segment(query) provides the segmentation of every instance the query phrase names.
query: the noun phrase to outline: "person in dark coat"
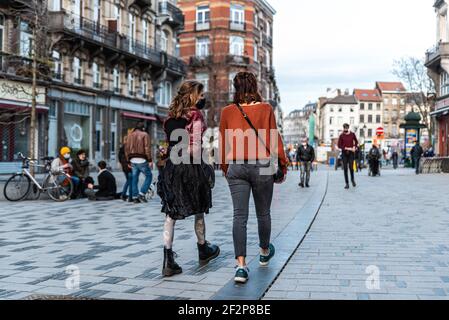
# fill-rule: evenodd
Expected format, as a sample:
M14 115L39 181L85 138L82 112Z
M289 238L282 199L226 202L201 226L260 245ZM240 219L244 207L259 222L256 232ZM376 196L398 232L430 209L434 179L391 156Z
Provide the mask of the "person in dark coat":
M416 141L416 143L414 147L412 148L411 153L411 154L416 172L416 174L419 174L420 172L420 161L422 157L424 152L422 147L420 146L419 141Z
M125 175L126 181L121 194L121 198L124 202L125 201L133 202L133 194L132 189L133 185L132 180L132 174L131 165L129 161L128 161L126 157L125 150L127 139L125 135L124 141L119 151L119 161L121 165L122 171ZM129 194L128 192L129 189Z
M301 173L301 181L298 185L303 188L305 187L309 188L310 176L311 168L313 163L315 159L315 153L314 149L308 142L308 138L304 138L301 145L297 148L296 159L297 163L300 163Z
M80 196L85 197L84 191L87 187L87 182L85 181L90 181L89 177L90 171L90 164L87 155L86 151L81 149L76 154L76 158L72 160L71 165L72 165L73 175L79 178L80 182L77 187L74 194L78 197Z
M379 162L381 158L381 153L379 149L376 145L373 145L368 154L368 159L370 168L370 172L373 177L374 175L374 177L379 175Z
M86 192L90 200L97 201L102 201L113 200L117 198L117 189L116 180L112 173L106 169L107 165L105 161L100 161L98 164L99 171L98 180L99 185L95 186L92 183L88 185Z

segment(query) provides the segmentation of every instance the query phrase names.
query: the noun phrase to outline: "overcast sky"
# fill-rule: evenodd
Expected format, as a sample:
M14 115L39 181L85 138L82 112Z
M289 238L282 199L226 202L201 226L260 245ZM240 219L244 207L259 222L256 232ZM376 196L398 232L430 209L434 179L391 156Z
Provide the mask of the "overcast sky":
M280 89L283 111L287 113L295 109L301 108L310 100L315 100L324 93L328 87L345 89L364 88L373 88L375 81L385 81L396 80L391 72L394 59L406 56L424 57L424 52L436 43L436 26L433 0L268 0L277 11L274 29L274 56L277 79Z

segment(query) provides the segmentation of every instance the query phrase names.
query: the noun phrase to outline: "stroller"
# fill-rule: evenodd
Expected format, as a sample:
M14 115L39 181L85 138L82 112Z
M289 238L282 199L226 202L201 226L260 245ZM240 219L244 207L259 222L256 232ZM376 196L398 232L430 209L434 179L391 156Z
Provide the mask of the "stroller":
M381 176L381 170L380 172L381 166L380 164L381 154L378 148L374 147L368 152L367 158L369 165L368 171L368 175L373 177L377 176Z

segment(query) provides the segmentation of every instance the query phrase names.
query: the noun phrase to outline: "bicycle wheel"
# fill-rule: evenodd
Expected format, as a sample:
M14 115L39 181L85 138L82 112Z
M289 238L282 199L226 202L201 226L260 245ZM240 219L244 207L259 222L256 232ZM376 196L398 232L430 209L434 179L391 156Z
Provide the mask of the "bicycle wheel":
M73 192L73 183L71 179L68 175L62 173L58 175L53 175L51 174L46 177L44 184L44 188L47 192L48 196L53 200L58 202L62 202L68 200L71 196Z
M25 198L28 194L30 190L31 185L31 181L29 177L23 174L14 174L6 183L4 189L4 195L7 200L14 202L19 201Z
M38 200L40 198L41 190L34 184L31 185L29 193L26 199L29 200Z

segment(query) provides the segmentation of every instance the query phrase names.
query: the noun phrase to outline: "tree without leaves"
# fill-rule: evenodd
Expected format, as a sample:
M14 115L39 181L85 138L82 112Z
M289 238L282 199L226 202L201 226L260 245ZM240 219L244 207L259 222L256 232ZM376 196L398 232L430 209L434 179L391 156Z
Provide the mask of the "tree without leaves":
M16 31L23 32L22 28L22 24L27 26L32 39L30 43L24 43L20 36L18 36L18 43L11 44L15 52L7 54L3 54L6 63L16 76L23 77L29 81L31 78L31 90L28 90L17 82L3 85L3 91L7 93L21 93L30 97L31 103L31 107L28 111L30 119L29 152L29 158L37 158L37 153L35 149L36 141L37 118L36 114L37 96L46 92L38 92L38 81L41 80L47 81L51 79L51 47L50 38L48 34L49 19L48 12L48 4L47 0L8 0L7 14L15 18ZM29 50L28 57L24 56L20 49L23 46ZM24 113L16 111L17 115ZM4 77L8 77L7 73Z
M406 98L407 103L416 106L425 126L429 133L430 144L433 144L433 124L430 118L430 113L435 104L435 86L432 80L427 73L427 69L422 60L414 57L405 57L394 61L394 65L393 74L406 83L409 91Z

